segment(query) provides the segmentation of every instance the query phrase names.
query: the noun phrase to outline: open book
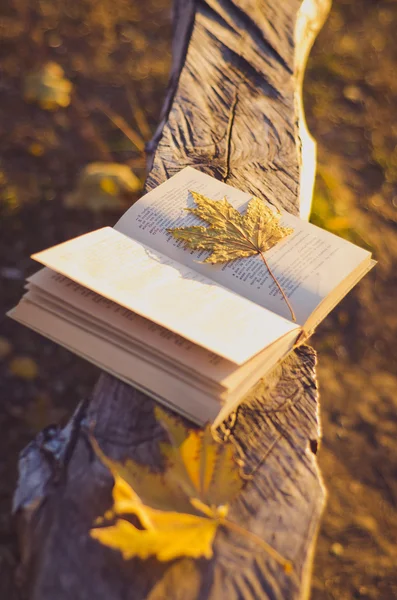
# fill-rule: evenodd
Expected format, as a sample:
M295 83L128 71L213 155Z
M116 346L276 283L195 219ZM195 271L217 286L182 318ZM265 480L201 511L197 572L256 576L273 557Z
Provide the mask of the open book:
M290 311L259 255L218 265L202 263L208 252L187 250L166 229L204 223L184 209L195 206L190 189L217 201L225 197L241 213L246 207L251 196L189 167L145 195L124 214L114 228L102 228L36 254L32 257L46 267L28 279L25 294L18 305L8 313L11 317L53 340L200 424L211 420L216 426L241 402L254 384L261 378L300 341L308 337L317 325L374 264L369 252L288 213L282 213L281 225L293 228L293 233L266 252L266 258L295 312L296 322L292 322Z

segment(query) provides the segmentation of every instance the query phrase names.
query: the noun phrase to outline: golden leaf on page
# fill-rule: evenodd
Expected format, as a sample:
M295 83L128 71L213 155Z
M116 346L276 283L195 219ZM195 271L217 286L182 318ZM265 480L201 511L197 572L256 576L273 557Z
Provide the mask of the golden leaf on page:
M260 255L290 310L292 318L295 321L295 315L284 292L270 268L264 253L293 232L293 228L280 226L279 221L281 215L272 211L262 199L254 197L249 201L245 214L242 214L231 205L225 198L219 201L212 200L199 193L191 191L196 207L186 209L192 214L208 223L209 227L199 226L192 226L167 229L177 239L182 241L187 248L211 252L204 262L215 264L253 256Z
M214 201L198 193L191 191L197 207L186 209L191 213L208 223L210 227L196 226L168 229L176 239L183 240L189 248L210 251L211 253L203 262L220 263L239 258L247 257L267 251L285 237L292 233L293 229L279 226L280 215L272 211L261 199L254 197L249 202L245 214L239 213L225 198L220 201Z

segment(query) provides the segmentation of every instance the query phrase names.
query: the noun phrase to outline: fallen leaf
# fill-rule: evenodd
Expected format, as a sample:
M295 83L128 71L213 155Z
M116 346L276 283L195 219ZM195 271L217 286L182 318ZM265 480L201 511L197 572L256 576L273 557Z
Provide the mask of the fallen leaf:
M0 201L7 209L11 211L17 209L19 205L19 201L16 190L13 186L9 185L4 187L0 192Z
M24 85L24 98L29 102L36 102L42 108L46 110L55 110L69 105L71 100L72 83L64 77L64 72L61 66L53 62L48 62L38 70L28 74L25 78Z
M33 156L37 157L41 156L45 153L45 149L43 145L39 143L35 142L33 142L28 148L29 153Z
M117 195L119 188L117 184L114 180L114 179L107 177L105 177L100 180L100 186L102 190L106 193L110 195Z
M129 559L135 556L145 559L154 555L161 561L169 561L175 558L183 556L199 557L203 556L209 559L212 555L212 545L218 524L215 518L214 519L176 512L165 512L146 509L145 514L147 518L147 528L142 530L138 529L131 523L123 519L118 519L115 525L92 530L91 536L107 546L119 550L125 559ZM135 512L131 504L130 512ZM150 518L150 526L148 522Z
M5 358L10 354L12 350L12 346L10 342L4 337L0 337L0 360L1 360Z
M35 379L38 375L38 368L36 362L32 358L25 356L18 356L11 360L9 366L9 371L15 376L22 379L31 380Z
M213 552L212 545L219 526L224 526L253 539L287 569L290 565L273 549L254 535L226 519L230 502L242 488L243 482L239 473L239 468L234 458L234 448L231 443L220 443L213 438L209 424L204 430L190 430L158 408L156 412L166 429L171 443L161 443L161 449L167 465L163 473L152 472L147 466L128 460L123 464L111 460L103 454L95 440L91 440L94 448L104 464L108 466L114 477L113 508L104 515L105 520L113 519L113 524L92 529L91 536L106 545L120 551L126 560L135 556L143 559L154 555L161 561L168 561L182 556L211 558ZM127 519L127 515L136 515L142 528L137 527ZM101 517L99 524L105 523Z
M191 191L193 197L197 207L186 209L192 214L208 223L209 227L195 226L167 229L175 238L184 242L185 246L192 249L203 250L211 252L204 262L215 264L248 257L255 255L260 255L289 308L294 322L296 317L285 294L269 266L264 253L293 232L293 228L283 227L279 224L280 214L273 212L261 199L254 197L250 200L244 215L238 212L225 198L220 201L214 201L197 192Z
M347 217L341 216L330 217L326 222L328 230L333 231L337 231L345 229L349 229L352 228L352 224L351 220Z
M97 212L108 209L113 210L121 209L125 207L125 201L122 196L135 193L141 189L141 182L127 165L115 163L98 163L88 164L81 172L77 182L76 189L66 197L65 203L68 208L87 208L93 211Z

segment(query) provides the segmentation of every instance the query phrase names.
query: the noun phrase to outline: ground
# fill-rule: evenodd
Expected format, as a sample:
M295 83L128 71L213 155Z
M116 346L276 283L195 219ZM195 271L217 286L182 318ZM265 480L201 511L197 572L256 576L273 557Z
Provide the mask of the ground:
M397 257L397 120L396 38L397 4L394 0L335 0L331 15L312 52L305 82L305 103L309 126L319 144L319 164L312 221L372 250L380 263L323 323L311 341L319 353L319 375L323 437L318 457L329 500L319 535L313 575L312 599L397 599L397 388L395 340L397 317L395 309L396 277L393 267ZM24 278L34 270L29 254L93 228L116 221L121 208L100 214L83 207L68 208L66 198L76 185L80 169L89 162L114 160L131 166L140 179L144 180L144 162L139 148L156 125L167 80L170 58L170 0L68 0L7 0L0 5L0 55L2 111L0 115L0 315L10 308L21 295ZM10 516L11 497L16 482L18 453L46 424L66 420L80 399L87 395L97 376L97 370L75 356L2 317L0 325L0 456L0 598L20 598L14 575L18 559L14 524ZM49 60L61 65L73 86L70 105L54 111L38 106L29 93L29 74ZM105 176L102 189L108 198L114 189Z

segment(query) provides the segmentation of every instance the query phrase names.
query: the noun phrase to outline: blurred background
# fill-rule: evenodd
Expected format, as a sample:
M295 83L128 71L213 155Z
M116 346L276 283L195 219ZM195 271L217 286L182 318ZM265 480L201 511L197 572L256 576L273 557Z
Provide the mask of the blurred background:
M20 297L25 277L35 270L29 254L99 226L112 225L127 206L138 197L145 177L144 145L156 127L169 74L171 30L169 0L1 0L0 7L0 451L0 597L9 600L20 598L13 578L18 559L15 533L10 514L11 497L16 484L18 452L47 424L66 421L79 400L88 394L98 374L96 368L2 316ZM397 599L397 353L395 346L397 323L396 298L397 218L397 2L393 0L334 0L333 10L310 56L304 90L308 124L319 145L318 173L311 221L373 251L379 264L323 323L311 342L318 351L323 439L318 457L328 492L328 502L319 536L313 576L312 599Z

